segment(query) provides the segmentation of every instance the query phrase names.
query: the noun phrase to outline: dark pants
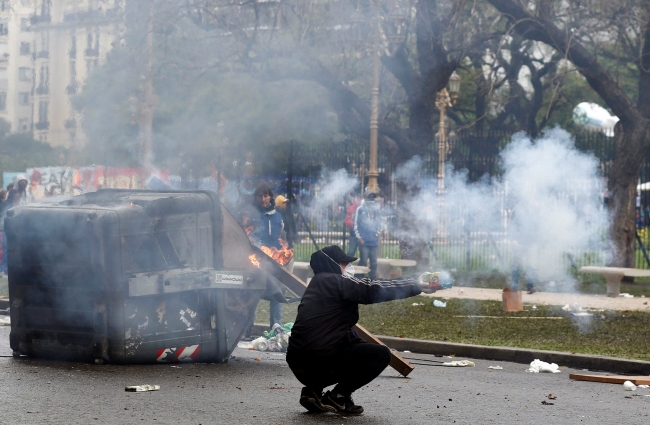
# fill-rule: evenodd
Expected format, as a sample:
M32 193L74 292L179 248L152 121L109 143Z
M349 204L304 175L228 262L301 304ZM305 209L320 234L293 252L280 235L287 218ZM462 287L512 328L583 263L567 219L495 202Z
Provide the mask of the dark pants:
M370 266L369 264L370 272L367 276L371 279L377 279L377 274L376 276L377 268L378 246L371 246L359 245L360 252L360 256L359 265L366 266L369 259Z
M322 392L324 388L336 384L335 391L344 396L349 396L355 391L373 380L389 365L391 358L390 350L384 346L366 343L357 343L341 349L329 356L316 356L299 352L289 352L286 358L289 366L298 380L308 388L318 393Z

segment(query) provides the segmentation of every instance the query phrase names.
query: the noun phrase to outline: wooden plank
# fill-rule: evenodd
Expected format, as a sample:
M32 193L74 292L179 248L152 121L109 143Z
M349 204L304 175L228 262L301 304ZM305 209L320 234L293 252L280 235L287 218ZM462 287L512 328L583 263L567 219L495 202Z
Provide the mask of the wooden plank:
M303 281L270 258L259 249L253 246L253 249L264 270L270 273L281 282L290 290L299 296L303 295L307 286ZM390 366L404 376L407 376L415 367L392 350L391 351L391 359ZM385 345L364 328L357 324L354 328L362 339L369 343L381 345Z
M636 385L650 385L650 376L637 376L615 375L606 375L584 374L570 374L570 379L584 381L618 384L622 384L626 381L630 381Z

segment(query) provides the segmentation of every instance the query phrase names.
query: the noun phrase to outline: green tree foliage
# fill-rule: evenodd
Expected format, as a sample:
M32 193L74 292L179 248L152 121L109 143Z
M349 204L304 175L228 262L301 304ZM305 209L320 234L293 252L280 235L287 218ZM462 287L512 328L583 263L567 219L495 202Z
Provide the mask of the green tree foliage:
M30 133L23 133L9 134L6 128L11 128L5 120L0 120L0 175L4 172L23 172L28 168L36 167L55 166L61 165L59 157L63 153L63 158L67 158L69 153L64 147L54 147L48 144L35 140ZM10 182L4 182L5 187Z

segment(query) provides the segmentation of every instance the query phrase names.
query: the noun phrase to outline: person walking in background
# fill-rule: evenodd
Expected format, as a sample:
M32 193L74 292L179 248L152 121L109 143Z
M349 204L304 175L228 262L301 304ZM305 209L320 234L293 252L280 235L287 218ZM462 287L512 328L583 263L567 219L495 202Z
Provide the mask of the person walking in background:
M25 204L31 201L30 197L28 196L27 191L28 181L25 175L21 174L16 176L14 183L14 187L20 195L20 204Z
M281 214L284 225L285 240L289 249L292 249L297 236L295 221L293 214L291 202L283 195L278 195L275 199L276 210ZM293 267L293 260L291 264Z
M282 246L279 240L283 231L284 223L281 214L277 212L275 207L274 194L268 183L262 182L256 188L254 194L254 206L259 213L259 218L251 220L253 229L249 236L253 244L258 247L263 247L274 248L281 250ZM276 301L270 301L270 326L272 327L275 323L282 324L282 304Z
M377 194L373 192L367 192L364 199L360 204L356 211L354 223L354 233L359 243L360 257L359 264L364 267L369 260L370 266L370 271L369 275L370 279L376 279L379 236L381 229L381 218L379 208L379 204L377 201Z
M349 245L347 255L350 256L354 256L359 246L357 238L354 231L354 220L356 211L360 203L359 199L353 192L349 192L346 197L347 208L345 217L344 222L348 229L350 234L349 241Z

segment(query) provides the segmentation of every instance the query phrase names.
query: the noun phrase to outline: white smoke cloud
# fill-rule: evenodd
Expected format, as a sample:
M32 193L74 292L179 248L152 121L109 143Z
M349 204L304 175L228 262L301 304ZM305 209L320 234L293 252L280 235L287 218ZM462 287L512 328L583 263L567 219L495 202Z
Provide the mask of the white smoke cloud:
M599 172L598 161L594 156L577 150L569 133L559 129L547 130L538 140L533 141L522 133L513 136L513 140L501 154L503 176L498 178L485 177L477 182L469 182L466 170L455 171L449 164L446 172L444 197L440 192L435 178L414 179L423 162L417 156L397 169L396 178L409 187L418 184L420 191L406 203L406 207L416 220L417 235L402 235L428 242L446 240L437 248L442 252L456 241L464 240L476 244L497 245L502 254L510 252L509 258L520 263L523 269L533 273L541 280L571 280L564 260L568 253L579 256L594 252L601 252L608 223L608 215L602 204L604 181ZM493 261L493 267L508 271L514 263Z

